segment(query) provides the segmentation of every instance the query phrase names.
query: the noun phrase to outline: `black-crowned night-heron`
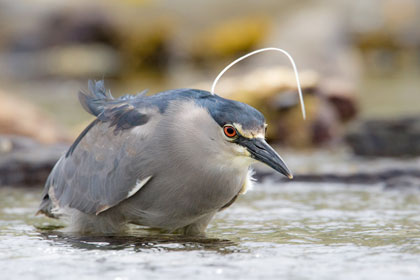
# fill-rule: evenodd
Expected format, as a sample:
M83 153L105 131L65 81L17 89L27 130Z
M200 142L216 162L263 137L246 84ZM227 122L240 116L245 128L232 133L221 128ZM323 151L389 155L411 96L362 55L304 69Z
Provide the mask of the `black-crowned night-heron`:
M250 183L250 165L256 161L261 161L291 179L292 175L282 158L264 140L266 126L263 115L253 107L236 101L226 99L202 90L188 89L171 90L148 96L142 94L114 99L101 82L89 82L89 93L79 93L80 102L87 111L97 117L78 137L65 155L61 157L53 169L46 183L39 211L51 217L69 217L69 231L110 233L121 230L126 224L130 223L173 231L179 230L191 235L204 233L209 222L217 212L230 206L240 194L244 193Z

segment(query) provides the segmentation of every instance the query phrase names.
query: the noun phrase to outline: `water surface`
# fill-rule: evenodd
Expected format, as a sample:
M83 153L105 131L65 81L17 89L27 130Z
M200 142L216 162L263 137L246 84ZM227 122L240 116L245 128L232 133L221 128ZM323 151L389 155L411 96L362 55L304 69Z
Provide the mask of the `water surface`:
M199 279L356 279L420 279L420 189L412 188L387 190L382 185L370 186L356 185L292 183L280 185L267 180L262 184L256 185L253 190L240 198L232 207L218 214L209 227L207 238L189 238L153 232L134 227L126 234L117 236L75 236L62 233L59 227L60 223L47 218L34 216L41 189L10 188L6 187L0 188L0 279L176 279L180 278Z

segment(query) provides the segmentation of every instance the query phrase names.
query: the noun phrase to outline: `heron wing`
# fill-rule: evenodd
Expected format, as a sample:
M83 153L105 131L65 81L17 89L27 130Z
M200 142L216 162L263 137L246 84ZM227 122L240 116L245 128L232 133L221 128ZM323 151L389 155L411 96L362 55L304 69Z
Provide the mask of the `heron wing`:
M150 131L154 129L155 122L149 120L153 115L157 116L157 110L143 106L134 106L133 101L141 104L142 94L133 97L125 96L115 100L110 93L105 90L102 82L89 82L89 93L80 93L79 98L84 108L97 117L80 135L67 152L57 163L46 183L46 195L57 206L74 208L89 214L98 214L118 204L136 193L151 179L153 175L150 169L150 161L144 152L149 142Z
M80 141L76 149L68 156L63 156L52 173L49 182L49 193L51 200L61 207L74 208L89 214L98 214L118 204L138 192L152 177L151 171L141 167L142 155L143 149L138 136L128 130L116 135L111 131L107 123L96 122Z

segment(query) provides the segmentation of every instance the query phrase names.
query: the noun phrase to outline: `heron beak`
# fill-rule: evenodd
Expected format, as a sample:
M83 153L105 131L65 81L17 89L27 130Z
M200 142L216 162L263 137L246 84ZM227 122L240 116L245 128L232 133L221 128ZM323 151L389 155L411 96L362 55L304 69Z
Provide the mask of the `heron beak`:
M262 138L254 138L250 139L242 137L238 138L238 144L239 144L247 148L250 153L252 158L266 164L267 165L284 175L290 179L293 179L293 175L283 160L273 148Z

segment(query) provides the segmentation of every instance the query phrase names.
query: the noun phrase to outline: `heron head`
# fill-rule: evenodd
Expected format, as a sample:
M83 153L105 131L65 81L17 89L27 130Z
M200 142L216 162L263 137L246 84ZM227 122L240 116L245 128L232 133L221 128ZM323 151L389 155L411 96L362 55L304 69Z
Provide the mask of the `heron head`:
M286 164L276 151L266 142L265 137L267 126L265 119L261 112L251 106L240 102L222 98L218 96L214 96L216 102L207 102L207 110L218 125L218 132L221 136L220 138L224 143L225 149L235 157L244 159L251 163L257 161L265 164L289 178L292 180L293 176Z

